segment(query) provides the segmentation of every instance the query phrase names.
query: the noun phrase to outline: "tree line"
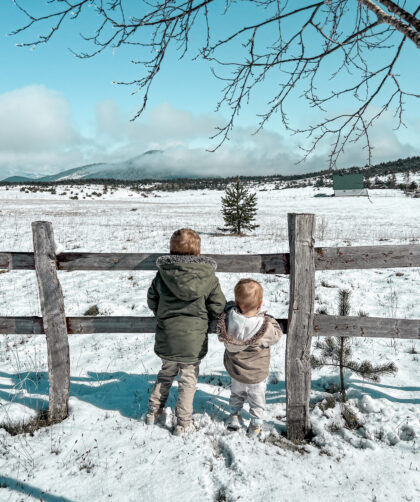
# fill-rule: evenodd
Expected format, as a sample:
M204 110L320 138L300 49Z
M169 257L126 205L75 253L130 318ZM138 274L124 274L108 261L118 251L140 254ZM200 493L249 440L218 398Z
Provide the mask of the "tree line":
M236 182L236 176L229 177L178 178L164 180L151 178L136 180L122 180L105 178L50 181L38 181L34 180L20 181L0 181L0 186L30 186L49 187L54 186L95 185L99 184L110 187L128 187L134 191L151 192L157 189L161 191L194 190L204 189L215 190L225 190L226 186ZM377 164L373 166L355 167L334 170L333 174L341 174L362 173L365 179L391 175L395 173L420 173L420 156L416 156ZM328 170L316 171L318 172L286 175L240 176L243 184L267 182L279 183L284 182L290 182L308 179L308 183L312 178L316 184L319 178L324 182L316 186L328 186L332 173Z

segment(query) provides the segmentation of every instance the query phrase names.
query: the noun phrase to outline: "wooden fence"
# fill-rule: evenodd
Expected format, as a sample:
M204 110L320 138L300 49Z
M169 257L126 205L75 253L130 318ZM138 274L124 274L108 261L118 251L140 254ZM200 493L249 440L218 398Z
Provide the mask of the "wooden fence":
M288 439L301 441L310 432L309 403L311 380L310 353L312 336L348 336L420 339L420 320L393 319L366 317L344 317L314 314L315 270L333 270L408 267L420 267L420 245L407 245L319 248L314 247L315 216L311 214L288 214L288 224L290 253L247 255L209 255L218 263L218 272L278 274L290 274L290 291L288 319L278 319L287 335L286 352L286 402ZM47 342L49 377L49 416L52 421L61 421L67 416L70 380L70 367L68 334L105 333L143 333L154 332L156 320L152 317L66 317L62 292L56 270L156 270L156 259L162 254L138 253L63 253L56 255L52 224L48 222L34 222L32 225L34 252L0 252L0 269L15 270L36 270L39 289L42 317L0 317L0 334L45 334ZM214 323L210 328L210 332L214 331Z

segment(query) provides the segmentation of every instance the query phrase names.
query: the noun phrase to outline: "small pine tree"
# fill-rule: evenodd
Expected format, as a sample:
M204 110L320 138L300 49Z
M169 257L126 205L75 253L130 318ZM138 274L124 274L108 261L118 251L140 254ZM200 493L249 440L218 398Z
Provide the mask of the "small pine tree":
M241 184L239 177L237 177L236 184L226 187L225 194L222 198L222 210L221 210L226 227L219 229L233 234L242 235L244 230L252 231L260 225L253 224L257 210L257 201L255 193L250 193L248 189Z
M375 365L368 361L357 362L351 359L352 355L352 351L349 337L328 337L323 340L316 342L315 349L321 350L319 356L311 355L311 364L312 368L320 368L324 366L334 366L339 368L340 374L340 389L343 403L347 401L346 391L344 377L344 370L348 369L363 378L374 382L378 382L381 376L388 374L396 374L397 368L393 362ZM348 316L350 311L350 291L346 290L339 290L338 303L338 311L340 316Z
M391 173L393 174L389 175L387 180L386 184L388 188L393 189L396 187L396 182L397 184L395 173Z
M410 171L406 171L404 174L404 178L405 190L407 191L409 183L410 183Z

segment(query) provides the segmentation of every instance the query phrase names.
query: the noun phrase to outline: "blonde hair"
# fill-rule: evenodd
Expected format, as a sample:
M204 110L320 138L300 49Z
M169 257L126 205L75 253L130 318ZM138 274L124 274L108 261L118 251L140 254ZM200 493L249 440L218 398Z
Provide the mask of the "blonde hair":
M201 250L201 241L200 237L196 232L191 229L185 228L177 230L172 234L170 241L170 254L177 255L199 255Z
M246 278L240 280L236 285L234 289L235 299L236 304L238 305L242 312L247 312L258 307L263 298L263 289L260 283L252 279Z

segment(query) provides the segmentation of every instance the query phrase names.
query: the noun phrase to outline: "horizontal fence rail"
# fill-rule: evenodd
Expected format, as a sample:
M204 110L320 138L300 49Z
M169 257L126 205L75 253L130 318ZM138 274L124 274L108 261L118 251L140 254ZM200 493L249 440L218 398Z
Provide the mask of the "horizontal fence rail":
M156 321L155 317L121 316L109 316L105 317L97 316L81 316L79 317L66 317L67 330L68 334L119 333L135 333L140 334L151 333L155 333ZM8 334L31 335L44 334L43 317L33 316L31 317L0 317L0 334ZM287 319L276 319L282 328L283 332L287 332ZM216 321L210 322L209 333L216 333Z
M405 339L420 339L420 319L403 319L368 317L343 317L330 315L314 314L313 336L335 336L396 338ZM121 333L133 333L142 334L155 332L156 322L155 317L121 316L80 316L78 317L66 317L67 330L68 334ZM0 317L0 334L12 334L27 335L44 334L42 317ZM277 319L284 333L287 334L288 319ZM216 322L211 322L209 333L216 333Z
M382 246L371 246L327 247L315 248L315 270L334 270L357 269L382 268L415 267L420 267L420 245L386 245Z
M314 336L339 336L383 338L420 339L420 319L405 319L351 316L341 317L342 316L324 315L316 314L314 317Z
M405 267L420 267L420 245L389 245L384 246L326 247L315 248L315 270L332 270ZM110 253L66 252L57 255L57 269L69 271L90 271L145 270L152 271L157 270L156 261L163 253ZM219 272L243 273L290 274L289 253L278 254L262 254L228 255L213 254L203 255L214 259L217 263ZM0 252L0 269L13 270L35 270L34 254L30 252Z
M159 253L78 253L69 252L57 254L57 269L69 271L85 270L94 271L139 270L157 271L156 260L165 254ZM240 272L276 274L289 274L288 252L283 254L239 255L217 255L213 254L203 255L214 259L217 263L218 272ZM0 254L0 269L19 270L35 270L33 253L14 252L4 253Z

